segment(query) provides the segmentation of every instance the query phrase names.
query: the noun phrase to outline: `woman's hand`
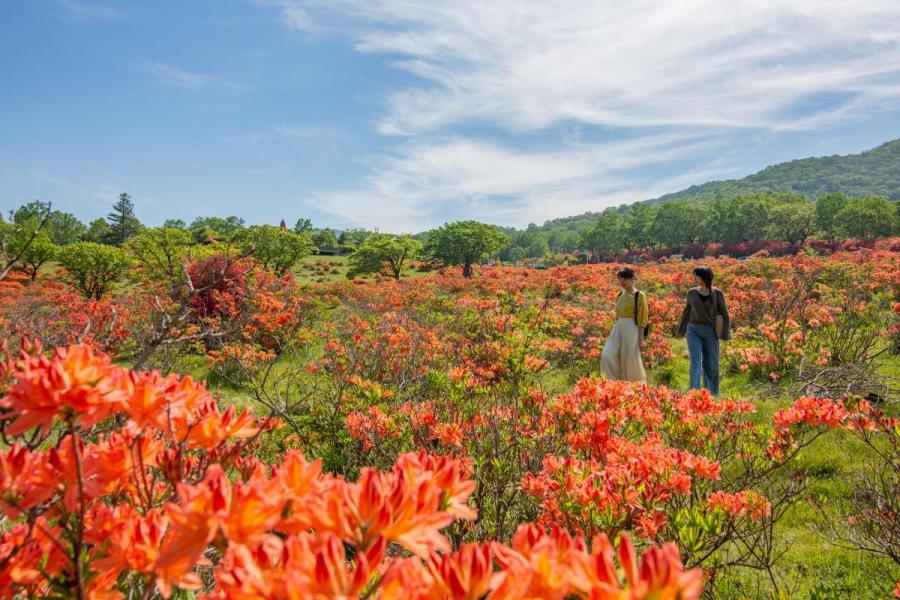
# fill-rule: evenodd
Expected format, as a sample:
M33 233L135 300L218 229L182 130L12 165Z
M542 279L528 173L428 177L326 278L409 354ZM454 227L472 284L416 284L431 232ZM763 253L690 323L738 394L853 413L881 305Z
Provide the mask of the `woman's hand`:
M642 352L645 350L645 340L643 334L639 334L639 351Z

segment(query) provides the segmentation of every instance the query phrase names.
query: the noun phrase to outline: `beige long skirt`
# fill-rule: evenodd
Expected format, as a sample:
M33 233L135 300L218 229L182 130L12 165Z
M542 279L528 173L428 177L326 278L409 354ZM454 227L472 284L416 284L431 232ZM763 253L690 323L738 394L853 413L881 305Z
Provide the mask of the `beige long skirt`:
M646 382L646 374L642 362L639 346L639 333L638 328L634 320L629 318L619 318L604 346L601 357L601 371L605 378L611 380L625 380L635 382Z

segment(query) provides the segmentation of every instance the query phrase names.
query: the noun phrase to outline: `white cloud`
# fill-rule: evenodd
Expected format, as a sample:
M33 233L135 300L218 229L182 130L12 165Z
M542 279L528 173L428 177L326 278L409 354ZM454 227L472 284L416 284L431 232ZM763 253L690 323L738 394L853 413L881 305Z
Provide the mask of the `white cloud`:
M268 129L226 138L222 141L229 143L239 143L251 146L281 140L295 140L305 143L322 143L337 140L344 136L335 129L313 124L296 124L282 123L275 125Z
M256 5L267 7L277 7L281 12L282 20L285 25L293 29L302 30L312 30L316 28L314 22L306 10L299 3L292 0L255 0Z
M635 170L650 161L698 158L697 141L749 138L761 132L816 130L900 105L900 3L896 0L554 0L454 0L258 0L281 9L284 23L297 30L338 32L349 37L359 52L380 55L415 76L406 87L389 93L376 127L382 134L412 136L392 157L384 157L357 190L318 196L316 206L352 220L358 213L386 225L389 218L412 230L433 222L455 198L463 198L472 217L523 223L650 197L677 189L674 185L702 182L705 167L671 181L650 181ZM480 141L499 129L506 140L539 130L551 137L559 126L574 124L591 131L614 131L621 142L612 145L574 146L560 136L539 153L459 137L446 141L447 130L461 126L481 126ZM653 156L660 130L675 137L662 156ZM608 148L612 148L621 164L610 169Z
M696 172L663 181L648 182L632 173L635 168L673 160L714 143L680 135L667 134L599 145L570 144L566 148L542 152L517 151L489 142L458 138L422 143L406 143L397 154L382 161L358 187L322 194L307 201L308 206L334 215L347 223L395 232L415 232L444 223L449 215L463 213L491 223L519 226L636 200L636 190L643 194L658 195L705 177L721 174L722 170Z
M165 84L181 88L194 90L215 88L219 89L234 90L242 89L241 85L210 75L187 71L177 67L157 62L147 62L144 66L145 70Z
M688 0L673 2L654 0L558 0L460 0L452 2L425 0L280 0L283 11L303 11L306 17L294 27L312 27L316 17L333 25L335 18L341 18L360 51L406 57L396 64L423 79L424 85L395 92L380 127L384 133L419 133L462 121L483 120L515 130L542 128L564 120L619 127L657 125L757 127L787 127L794 121L791 110L814 95L841 92L860 102L897 101L897 86L884 86L886 76L897 82L900 72L900 3L895 0L729 0Z

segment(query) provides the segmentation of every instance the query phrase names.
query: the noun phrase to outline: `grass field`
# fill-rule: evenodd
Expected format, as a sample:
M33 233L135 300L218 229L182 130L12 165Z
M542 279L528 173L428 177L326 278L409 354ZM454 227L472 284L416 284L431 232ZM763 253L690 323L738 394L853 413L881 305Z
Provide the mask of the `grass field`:
M346 281L349 264L348 256L323 256L313 255L303 259L291 270L298 282L306 284L313 283L330 283ZM405 265L401 276L405 279L427 276L428 272L420 271ZM373 276L362 276L361 279L373 279Z

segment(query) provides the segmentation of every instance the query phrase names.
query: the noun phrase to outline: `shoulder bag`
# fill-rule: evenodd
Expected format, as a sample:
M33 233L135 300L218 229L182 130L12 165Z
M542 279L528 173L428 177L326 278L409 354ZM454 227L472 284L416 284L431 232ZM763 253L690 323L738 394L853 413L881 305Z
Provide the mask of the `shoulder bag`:
M711 292L714 296L715 329L717 338L721 340L724 332L724 318L719 311L719 290L713 288Z

